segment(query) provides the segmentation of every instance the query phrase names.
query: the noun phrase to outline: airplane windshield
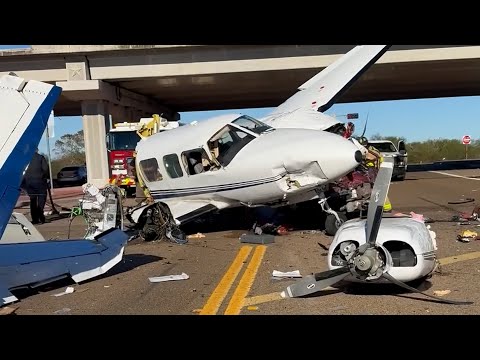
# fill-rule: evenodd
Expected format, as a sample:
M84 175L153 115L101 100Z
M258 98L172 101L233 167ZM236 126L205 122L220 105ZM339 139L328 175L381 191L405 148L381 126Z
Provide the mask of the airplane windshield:
M234 124L249 130L257 134L261 134L270 131L274 130L275 129L266 124L249 116L245 115L244 115L231 122Z
M241 149L251 141L255 139L254 136L235 127L227 125L214 135L209 141L209 147L212 154L222 166L227 166Z

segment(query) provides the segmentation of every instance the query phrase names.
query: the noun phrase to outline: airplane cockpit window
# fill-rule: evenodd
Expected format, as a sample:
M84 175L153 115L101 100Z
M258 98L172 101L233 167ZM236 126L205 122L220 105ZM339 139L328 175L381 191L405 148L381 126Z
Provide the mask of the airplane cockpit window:
M151 182L159 181L163 180L163 178L159 170L158 163L156 158L152 158L143 160L142 159L139 163L140 167L146 181Z
M177 154L168 154L170 155L165 155L163 158L164 164L167 171L167 172L171 178L176 178L181 177L183 176L183 172L181 167L179 161Z
M245 115L244 115L231 122L234 124L247 129L257 134L260 134L274 130L275 129L264 123L249 116Z
M233 126L226 125L209 140L208 144L211 151L212 155L219 164L223 166L227 166L239 151L246 145L255 138L254 136Z

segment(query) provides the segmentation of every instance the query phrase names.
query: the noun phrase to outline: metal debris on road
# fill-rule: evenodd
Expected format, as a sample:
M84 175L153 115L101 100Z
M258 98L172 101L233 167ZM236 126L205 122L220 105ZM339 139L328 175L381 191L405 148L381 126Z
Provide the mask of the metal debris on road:
M182 280L189 279L189 276L185 273L180 274L182 275L171 275L156 277L149 277L149 281L153 283L164 282L169 281Z
M61 296L68 294L70 294L74 292L76 290L72 287L67 287L64 291L64 292L59 293L51 295L52 296L58 297Z
M292 271L288 272L282 272L275 270L273 270L272 275L275 278L297 278L302 277L299 270Z

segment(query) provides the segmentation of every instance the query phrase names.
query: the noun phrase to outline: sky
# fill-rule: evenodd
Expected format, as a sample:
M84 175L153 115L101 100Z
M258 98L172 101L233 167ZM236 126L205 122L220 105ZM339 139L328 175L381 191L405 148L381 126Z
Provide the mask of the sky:
M360 118L354 121L356 128L356 135L361 135L368 114L368 125L366 133L367 137L377 134L385 136L394 136L405 137L410 142L442 138L456 139L460 141L463 135L470 135L473 140L480 139L480 128L477 123L480 119L480 96L388 101L336 104L326 111L327 114L340 116L349 113L358 113ZM246 114L256 118L260 118L268 114L274 108L262 108L258 109L232 109L216 111L188 112L180 113L182 122L200 121L215 116L232 112ZM55 117L54 137L49 140L51 149L53 149L55 141L65 134L74 133L82 129L81 117ZM29 45L0 45L0 50L7 48L25 48ZM39 150L46 153L46 139L44 136L39 146Z

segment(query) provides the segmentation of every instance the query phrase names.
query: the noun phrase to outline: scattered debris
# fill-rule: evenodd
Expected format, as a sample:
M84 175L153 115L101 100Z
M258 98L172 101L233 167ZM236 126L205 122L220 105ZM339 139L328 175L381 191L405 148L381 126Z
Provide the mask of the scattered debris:
M182 280L189 279L189 276L185 273L180 274L182 275L171 275L156 277L149 277L149 281L153 283L163 282L170 281Z
M0 315L8 315L16 313L14 312L20 307L12 307L6 306L0 309Z
M463 242L469 242L476 239L478 235L476 232L468 230L466 230L457 236L457 240Z
M272 275L273 277L278 278L297 278L302 277L299 270L292 271L288 272L283 272L275 270L273 270Z
M203 310L201 309L196 309L192 310L192 313L199 313Z
M63 308L63 309L55 311L53 314L56 315L70 315L70 313L71 309L69 308Z
M280 225L278 226L271 223L267 223L261 226L257 225L257 223L255 223L252 228L253 232L257 235L267 234L272 235L286 235L288 234L288 230L286 226Z
M109 288L111 286L109 285L104 285L104 288Z
M275 241L275 236L268 234L254 235L256 234L242 234L239 239L240 239L240 242L244 243L263 244L267 244L274 243Z
M189 235L188 234L187 239L202 238L207 237L203 234L198 232L195 234Z
M252 311L256 311L260 308L257 306L249 306L248 305L247 310Z
M323 232L319 230L304 230L306 231L301 231L300 234L313 234L311 235L318 234L322 234Z
M64 292L59 293L51 295L52 296L58 297L61 296L68 294L70 294L74 292L76 290L72 287L67 287L64 291Z
M441 296L439 297L447 295L452 292L451 291L451 290L438 290L434 291L434 293L435 296Z

